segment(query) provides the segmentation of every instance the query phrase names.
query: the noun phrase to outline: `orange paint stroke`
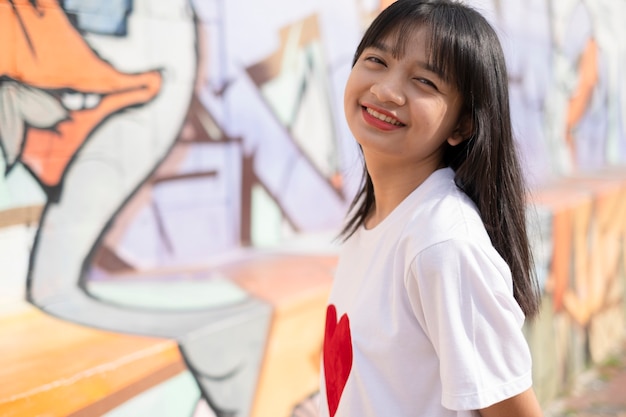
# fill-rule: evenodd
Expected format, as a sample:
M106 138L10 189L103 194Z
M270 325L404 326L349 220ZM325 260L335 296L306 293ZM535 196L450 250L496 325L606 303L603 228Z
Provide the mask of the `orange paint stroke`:
M570 98L567 111L566 128L566 141L574 158L576 154L575 138L572 132L584 115L591 101L593 91L599 79L598 58L598 46L594 39L590 39L587 43L579 61L578 69L579 79L577 87Z

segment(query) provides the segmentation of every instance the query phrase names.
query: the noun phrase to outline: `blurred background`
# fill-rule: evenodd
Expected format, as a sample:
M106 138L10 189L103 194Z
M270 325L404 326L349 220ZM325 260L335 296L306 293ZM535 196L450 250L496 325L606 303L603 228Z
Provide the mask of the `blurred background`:
M344 122L342 95L356 45L369 22L391 1L355 0L0 0L0 339L0 416L230 416L281 417L314 415L325 307L337 254L336 234L360 181L361 165L356 145ZM558 397L581 372L610 358L624 345L626 306L626 0L466 0L487 16L500 34L508 63L513 121L529 185L529 222L544 301L539 320L524 328L534 356L535 387L543 405Z

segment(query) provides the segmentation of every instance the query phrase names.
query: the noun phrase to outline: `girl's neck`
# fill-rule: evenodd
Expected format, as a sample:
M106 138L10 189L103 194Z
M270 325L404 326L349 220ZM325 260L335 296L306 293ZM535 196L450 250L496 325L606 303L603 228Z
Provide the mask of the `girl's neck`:
M434 167L422 166L418 167L412 166L407 169L399 166L372 167L368 165L368 171L370 175L374 189L375 203L371 211L365 221L365 227L368 229L374 228L388 216L401 202L427 179L433 172L442 166L432 166Z

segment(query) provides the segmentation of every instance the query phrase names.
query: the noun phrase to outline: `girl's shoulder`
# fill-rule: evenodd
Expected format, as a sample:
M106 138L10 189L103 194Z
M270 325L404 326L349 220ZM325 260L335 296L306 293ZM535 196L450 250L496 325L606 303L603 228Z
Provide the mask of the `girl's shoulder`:
M432 192L423 195L419 201L415 201L405 223L401 238L411 242L414 252L441 242L452 240L468 241L483 246L492 247L491 242L476 206L473 202L453 181L443 181L432 188Z
M478 210L475 204L465 192L457 186L453 174L453 170L445 171L438 175L433 174L423 185L424 189L417 195L412 202L412 214L411 219L416 221L430 219L430 222L436 221L440 223L447 224L469 219L480 218Z

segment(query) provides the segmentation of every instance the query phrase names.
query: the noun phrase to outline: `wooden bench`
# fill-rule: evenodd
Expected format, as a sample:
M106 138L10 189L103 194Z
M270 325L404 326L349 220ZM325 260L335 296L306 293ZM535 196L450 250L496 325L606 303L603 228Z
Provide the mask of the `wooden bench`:
M175 341L113 333L80 326L48 316L24 301L2 306L0 318L0 416L7 417L49 416L96 416L110 410L141 392L174 376L186 369Z

